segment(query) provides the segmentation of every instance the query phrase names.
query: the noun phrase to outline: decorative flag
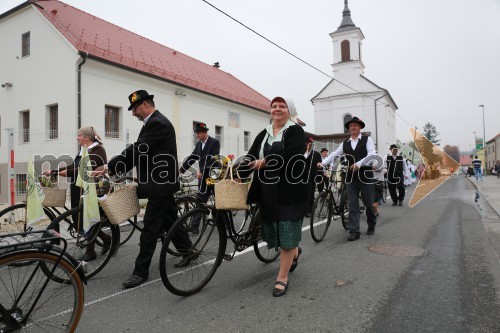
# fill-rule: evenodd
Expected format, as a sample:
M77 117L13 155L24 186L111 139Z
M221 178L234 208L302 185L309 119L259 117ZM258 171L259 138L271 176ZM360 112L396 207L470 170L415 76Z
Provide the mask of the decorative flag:
M38 179L35 175L33 160L29 158L28 164L27 179L26 183L27 203L27 221L28 225L33 224L45 218L45 214L42 205L42 203L45 197L44 193Z
M92 169L89 155L86 147L84 147L81 160L79 164L76 185L82 188L83 204L83 228L86 233L90 229L92 225L100 221L100 216L95 183L90 177L91 172L92 174Z

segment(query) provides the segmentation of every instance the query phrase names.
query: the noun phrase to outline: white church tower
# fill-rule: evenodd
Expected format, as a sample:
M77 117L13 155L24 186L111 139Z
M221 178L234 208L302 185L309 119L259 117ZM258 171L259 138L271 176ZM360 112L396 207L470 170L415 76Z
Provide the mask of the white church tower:
M345 0L341 23L337 30L329 34L333 44L333 79L315 96L311 100L314 105L315 119L315 131L320 141L329 141L333 140L338 143L346 137L347 131L344 127L344 123L355 115L364 121L367 126L361 131L371 136L379 153L386 153L389 145L396 142L395 116L396 104L387 90L377 85L364 76L365 66L363 62L362 42L365 38L360 28L353 23L347 0Z

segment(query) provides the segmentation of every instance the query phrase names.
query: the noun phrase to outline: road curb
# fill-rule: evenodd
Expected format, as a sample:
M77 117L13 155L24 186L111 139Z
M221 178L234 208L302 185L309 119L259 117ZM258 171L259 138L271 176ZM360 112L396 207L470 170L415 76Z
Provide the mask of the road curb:
M471 178L467 177L469 181L483 197L493 210L494 210L498 217L500 217L500 207L488 196L486 192L481 189L481 187L476 184Z

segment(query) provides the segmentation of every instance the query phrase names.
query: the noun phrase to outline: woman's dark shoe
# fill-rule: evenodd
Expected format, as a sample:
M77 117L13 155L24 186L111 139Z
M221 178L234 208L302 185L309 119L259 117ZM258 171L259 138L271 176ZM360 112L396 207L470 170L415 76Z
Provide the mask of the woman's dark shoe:
M277 288L275 287L273 291L273 297L278 297L283 296L286 292L289 284L285 282L281 281L276 281L276 285L280 285L284 287L283 289Z
M291 266L289 270L289 272L293 272L296 268L298 263L298 260L302 252L302 250L299 246L298 248L298 254L296 258L294 258Z

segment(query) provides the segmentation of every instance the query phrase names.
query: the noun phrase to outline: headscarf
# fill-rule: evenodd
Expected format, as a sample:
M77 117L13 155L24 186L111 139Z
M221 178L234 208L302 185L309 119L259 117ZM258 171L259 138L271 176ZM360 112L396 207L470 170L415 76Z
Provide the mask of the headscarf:
M286 97L277 96L271 100L271 106L272 104L275 100L280 99L284 100L287 105L289 112L289 119L296 124L297 124L297 117L298 115L295 106L293 102L290 98Z
M90 126L85 126L87 127L82 127L78 130L78 134L79 134L92 141L93 142L97 142L100 144L102 144L102 140L101 138L94 129L94 128Z

